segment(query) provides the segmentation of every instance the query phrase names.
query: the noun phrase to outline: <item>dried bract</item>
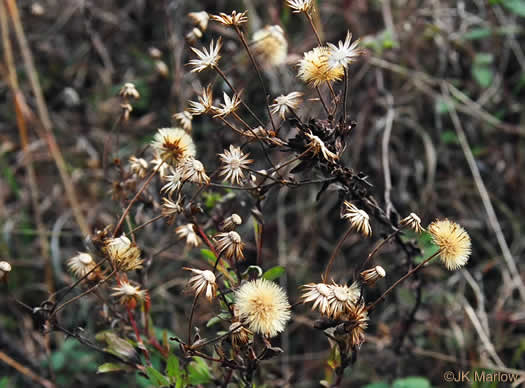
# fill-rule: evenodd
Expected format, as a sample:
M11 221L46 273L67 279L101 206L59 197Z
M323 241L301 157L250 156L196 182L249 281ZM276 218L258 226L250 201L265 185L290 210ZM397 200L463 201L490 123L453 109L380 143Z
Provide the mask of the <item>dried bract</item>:
M235 10L229 15L225 13L221 13L218 15L210 15L210 19L218 22L224 25L229 26L239 26L244 23L248 22L248 18L246 17L247 11L241 13L237 13Z
M82 278L89 273L88 278L89 280L93 280L96 276L96 271L92 272L96 266L96 264L91 255L88 253L79 252L77 255L72 257L67 261L67 265L71 273L72 273L78 278Z
M208 24L209 18L209 14L205 11L201 11L199 12L192 12L188 13L188 16L191 21L203 31L206 31Z
M344 201L345 210L344 208L343 218L347 218L354 229L362 234L366 237L370 237L372 233L368 214L351 203L347 201Z
M185 268L183 269L193 272L194 276L192 276L188 283L188 285L196 296L204 293L205 297L211 302L216 295L217 287L216 281L216 277L212 271L206 270L201 270L193 268Z
M423 231L423 227L421 225L421 220L419 216L418 216L414 213L410 213L408 217L403 218L400 222L401 227L407 227L411 229L417 233L421 233Z
M113 266L119 271L126 272L142 268L142 259L139 258L141 253L138 247L133 243L124 234L117 238L109 238L104 241L105 245L105 250L110 259Z
M148 168L148 163L145 159L141 158L138 158L132 155L129 159L130 167L131 171L138 176L138 177L143 178L146 176Z
M365 270L360 273L360 276L363 282L369 286L372 286L378 279L383 278L386 276L386 272L383 267L379 266L376 266L376 267Z
M191 132L192 128L192 121L193 117L191 113L190 112L185 110L185 111L177 113L175 113L172 117L176 120L177 120L184 130L188 132Z
M244 259L243 249L244 247L241 237L238 233L234 231L220 233L215 237L216 241L216 248L219 255L224 255L227 259L235 261Z
M190 223L191 224L180 225L182 226L177 227L175 231L178 238L186 240L186 244L191 247L196 247L200 245L202 241L198 234L194 231L194 225Z
M281 95L274 99L274 104L270 105L271 113L275 114L279 114L279 115L283 121L286 117L286 114L291 111L295 111L300 105L302 103L302 99L303 93L299 92L292 92L286 95Z
M236 227L242 224L242 219L239 215L234 213L230 216L224 219L220 226L220 229L225 232L234 230Z

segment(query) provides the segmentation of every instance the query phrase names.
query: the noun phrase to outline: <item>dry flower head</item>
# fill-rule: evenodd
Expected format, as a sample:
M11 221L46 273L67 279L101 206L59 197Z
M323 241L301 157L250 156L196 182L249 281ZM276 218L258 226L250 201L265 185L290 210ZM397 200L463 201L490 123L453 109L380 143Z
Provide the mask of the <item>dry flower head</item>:
M368 214L363 210L359 209L354 205L348 201L344 201L344 209L343 218L348 219L353 228L357 231L362 234L366 237L370 237L372 233Z
M190 157L194 157L196 153L196 149L192 139L182 128L160 128L154 138L152 145L159 155L161 159L170 165L176 165L185 159Z
M196 247L200 245L202 241L198 234L195 232L193 223L178 226L175 231L178 238L186 240L186 245L192 247Z
M279 25L268 25L253 34L252 45L254 52L263 64L269 66L275 66L283 64L286 61L288 49L288 43L284 35L284 32Z
M243 249L244 247L241 237L236 231L230 231L217 234L215 238L216 240L216 248L219 255L224 255L227 259L232 260L240 260L244 259Z
M192 292L197 296L203 293L207 299L211 302L216 295L217 288L216 277L212 271L208 270L201 270L193 268L185 268L183 269L190 271L195 275L189 279L188 285Z
M231 182L233 184L240 184L243 179L245 178L243 170L248 168L248 165L254 161L248 158L250 154L244 154L239 147L234 146L230 145L228 150L224 150L224 153L218 155L220 160L221 160L222 164L219 175L225 177L224 179Z
M78 252L78 254L72 257L67 261L67 265L70 271L74 275L78 278L82 278L89 273L88 278L89 280L93 280L96 276L96 272L92 272L96 266L96 264L92 257L89 253L82 252Z
M458 269L466 264L471 253L471 241L467 231L458 224L445 218L444 220L436 220L427 227L434 243L438 246L440 250L439 257L447 269L452 270Z
M298 77L311 86L317 87L323 83L341 80L344 74L343 66L330 67L329 60L332 51L327 47L316 47L313 49L304 53L304 57L299 62L299 66Z
M142 268L142 259L140 259L140 251L138 247L128 239L124 233L122 236L115 238L109 238L105 240L105 250L109 257L113 266L120 271L126 272Z
M286 324L291 317L290 306L286 293L280 286L273 282L263 279L257 279L257 280L246 282L235 292L235 305L238 310L241 321L248 325L248 328L252 331L267 337L273 337L284 331Z

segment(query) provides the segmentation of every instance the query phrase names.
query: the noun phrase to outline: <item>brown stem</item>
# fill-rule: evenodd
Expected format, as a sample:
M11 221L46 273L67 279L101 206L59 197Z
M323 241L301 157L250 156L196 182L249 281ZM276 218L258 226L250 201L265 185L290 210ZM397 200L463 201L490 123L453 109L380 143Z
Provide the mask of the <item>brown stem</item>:
M227 78L226 76L219 67L215 66L213 68L221 77L235 94L240 95L237 91ZM262 122L258 117L245 102L241 99L241 103L243 106L258 123L260 126L264 128L265 126Z
M108 280L115 274L116 270L113 270L110 274L95 285L84 292L72 298L65 302L54 310L51 315L50 317L51 317L55 316L58 312L68 305L88 294L95 290Z
M376 246L370 253L357 270L356 274L360 273L382 247L394 237L396 236L399 231L398 229L390 234L384 239L379 243Z
M266 106L269 118L274 131L275 133L276 129L271 113L268 101L269 101L270 97L269 93L267 91L259 69L259 67L249 48L248 44L244 35L240 28L236 25L233 25L236 31L239 36L244 47L248 54L250 59L256 70L257 74L265 95L266 101Z
M124 211L115 228L113 232L113 236L114 238L117 234L131 208L149 184L157 172L166 161L167 157L165 157L162 161L158 166L158 167L154 169L143 184L139 190L132 199Z
M311 16L307 11L305 14L310 24L318 42L318 46L322 46L322 42L316 28L315 27L313 20Z
M319 89L320 88L316 86L315 88L317 92L321 103L328 116L331 116L331 114L323 98Z
M201 294L199 293L197 293L194 298L191 309L189 321L188 326L188 345L191 346L192 342L192 335L191 337L193 320L194 313L199 295Z
M137 325L130 307L126 306L127 308L128 318L133 329L136 337L137 338L137 342L140 346L138 347L143 351L146 358L148 361L150 358L149 353L147 349L144 345L138 329Z
M328 277L335 258L347 237L349 236L353 229L354 228L351 224L343 236L339 241L336 246L333 252L327 265L326 269L322 278L322 279L325 284L328 280Z
M130 235L139 230L156 221L164 217L163 213L147 221L140 225L139 225L128 232L127 234Z
M347 109L346 105L347 101L347 97L348 79L348 73L346 67L343 67L344 71L344 83L343 102L343 123L346 123L346 115Z
M409 271L402 277L398 280L390 287L378 298L371 304L367 306L367 311L372 311L378 303L382 301L390 292L402 282L410 276L417 271L427 263L441 253L441 250L438 251L426 259L418 265Z

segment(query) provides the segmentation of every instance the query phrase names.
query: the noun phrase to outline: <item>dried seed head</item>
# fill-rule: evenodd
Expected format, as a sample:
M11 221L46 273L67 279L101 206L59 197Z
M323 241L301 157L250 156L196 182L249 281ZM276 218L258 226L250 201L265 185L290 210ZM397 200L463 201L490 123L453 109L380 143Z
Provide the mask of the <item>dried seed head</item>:
M179 191L182 186L183 182L182 175L182 170L179 166L175 168L170 170L171 173L165 177L165 181L166 181L165 185L161 189L161 193L165 192L171 196L174 192Z
M289 303L285 291L275 283L264 279L257 279L257 280L246 282L235 292L235 305L238 310L241 321L248 325L248 328L252 331L268 337L273 337L284 331L286 324L291 316Z
M342 66L331 67L328 61L331 53L330 49L327 47L317 47L304 53L304 57L299 62L299 67L298 76L305 82L311 86L317 87L324 82L340 81L344 74L344 71Z
M348 333L347 344L349 348L359 348L365 340L365 331L368 326L368 314L366 308L364 304L359 304L351 308L345 318L349 322L345 326L345 328Z
M234 231L220 233L215 237L216 241L216 248L219 255L224 255L228 259L233 261L245 259L243 253L244 244L242 241L241 237L238 233Z
M196 59L190 60L188 64L194 68L190 72L200 72L208 68L213 68L217 67L220 57L219 52L222 46L222 39L218 38L216 45L212 40L210 44L209 50L204 46L201 51L191 46L191 50L199 57Z
M360 273L360 276L364 283L368 285L368 286L372 286L379 278L383 278L386 276L386 272L383 267L379 266L376 266L376 267L365 270Z
M133 309L138 301L144 301L147 296L147 290L141 290L139 286L133 286L129 281L125 280L120 280L117 287L112 288L113 292L110 296L119 297L119 302L124 305L128 305Z
M146 176L148 167L148 163L145 159L141 158L138 158L132 155L129 159L130 167L131 171L138 176L138 177L143 178Z
M182 179L183 182L188 181L195 183L202 184L209 184L210 180L205 171L204 165L198 160L193 158L187 158L183 163L180 168L181 169Z
M441 260L448 270L454 270L458 269L466 264L471 253L471 240L466 230L456 223L447 219L442 220L436 220L428 226L428 230L432 237L433 242L439 247L440 251L439 255Z
M232 346L235 348L241 346L250 342L251 338L253 334L250 330L246 328L239 322L233 322L229 327L229 331L231 332L231 336Z
M190 132L191 132L192 128L192 121L193 117L191 113L185 110L185 111L177 113L175 113L172 117L179 122L179 123L185 131Z
M231 231L235 229L238 226L242 224L242 218L238 215L234 213L230 216L224 219L224 221L222 222L220 227L222 231Z
M159 155L162 160L169 165L174 166L181 162L185 159L190 157L194 157L196 153L196 149L192 139L182 128L160 128L154 138L152 145Z
M220 15L210 15L210 19L218 22L224 25L229 26L239 26L244 23L248 22L248 18L246 17L247 11L241 13L237 13L234 9L230 15L223 13L218 14Z
M313 0L286 0L286 4L292 9L292 12L297 13L307 13L312 9L313 5Z
M297 109L302 102L303 93L299 92L292 92L286 95L281 95L274 99L274 104L270 105L271 113L275 114L279 114L279 115L283 121L286 117L286 114Z
M124 234L120 237L116 238L109 238L104 241L104 248L114 267L119 271L126 272L142 268L142 259L140 259L140 249L133 243Z
M194 294L198 296L202 293L204 293L205 297L211 302L216 295L217 287L216 278L212 271L206 270L201 270L193 268L186 268L186 267L182 269L188 270L196 274L189 279L188 285L191 289Z
M186 39L189 44L194 45L203 35L202 31L197 27L194 27L190 32L186 34Z
M158 172L159 176L161 180L165 180L171 168L169 164L164 162L162 158L160 156L158 152L156 152L154 157L150 162L153 166L154 171Z
M223 165L222 166L219 175L225 177L224 179L231 182L233 184L240 184L245 177L242 169L247 169L249 164L250 164L254 161L248 158L250 154L245 154L241 151L240 147L236 147L230 144L229 150L224 150L224 153L218 155Z
M269 25L253 33L253 39L252 46L256 55L265 66L275 66L283 64L285 61L287 56L288 44L283 31L279 25Z
M421 225L421 219L414 213L410 213L408 217L403 218L400 222L401 227L407 227L411 229L417 233L422 233L423 229Z
M211 86L209 85L203 91L202 95L198 97L198 101L189 101L189 106L188 110L192 115L197 116L206 113L212 112L216 109L213 105L213 98Z
M164 197L162 199L163 201L162 208L161 212L163 216L168 217L174 217L174 216L183 212L182 201L181 197L179 195L178 199L175 202L168 198Z
M343 313L347 311L352 308L357 302L360 296L360 289L359 284L355 282L350 286L336 284L335 282L329 286L332 291L328 299L329 307L328 315L332 317L337 318Z
M158 48L154 47L150 47L148 50L149 55L154 59L159 59L162 57L162 53Z
M7 278L9 274L11 271L11 264L6 261L0 261L0 281L7 281Z
M90 273L87 278L90 280L94 280L97 276L96 271L93 271L96 266L96 264L92 257L89 253L79 252L76 256L72 257L67 261L67 265L70 271L78 278L82 278Z
M209 19L209 15L208 13L204 11L199 11L201 12L190 12L188 15L189 19L197 26L203 31L206 31Z
M342 67L346 68L359 56L363 54L363 51L357 48L359 44L359 39L351 43L352 35L348 30L346 37L345 42L339 41L337 47L333 44L329 43L327 45L330 50L330 53L328 59L328 64L330 68L338 68Z
M238 94L234 94L231 98L224 91L223 95L224 103L220 103L218 108L215 109L216 114L212 117L224 117L229 115L235 112L239 106L241 102L241 100Z
M140 95L135 86L133 83L125 83L120 90L119 94L122 98L126 99L130 98L135 99L139 99Z
M370 237L372 233L368 214L351 203L347 201L344 201L345 210L344 208L343 218L347 218L354 229L362 234L366 237Z
M312 283L301 286L305 290L301 297L303 303L313 303L312 310L318 308L320 313L329 317L330 313L330 308L329 299L332 295L333 292L331 287L324 283Z
M195 247L199 246L202 242L201 238L197 234L194 229L194 225L190 223L191 224L180 225L182 226L177 227L175 231L178 238L181 239L186 239L186 245L191 247Z
M334 161L338 159L338 155L329 150L324 143L319 137L314 135L310 132L306 132L305 135L310 141L306 146L312 151L314 155L322 154L324 158L328 161Z

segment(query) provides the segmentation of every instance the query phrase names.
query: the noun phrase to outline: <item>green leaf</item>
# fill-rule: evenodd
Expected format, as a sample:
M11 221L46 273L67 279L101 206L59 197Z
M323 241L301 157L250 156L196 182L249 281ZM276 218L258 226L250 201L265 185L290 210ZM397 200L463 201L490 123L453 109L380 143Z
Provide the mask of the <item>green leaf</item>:
M472 69L472 74L474 78L479 85L484 88L488 88L491 84L493 80L494 74L493 70L489 67L484 65L475 65Z
M473 28L464 34L463 38L467 40L477 40L481 39L486 38L492 35L492 31L491 28Z
M384 382L375 382L377 383L373 383L365 385L363 388L390 388L390 386L388 383Z
M154 368L152 367L147 367L146 369L146 373L149 379L154 385L158 387L162 387L169 386L170 384L166 377L164 376Z
M263 275L262 277L267 280L274 280L278 278L284 274L285 272L285 268L281 266L274 266L266 271Z
M502 5L508 10L513 13L522 17L525 17L525 0L502 0Z
M443 132L440 137L442 142L446 144L459 144L459 141L457 136L455 132L453 131L448 130Z
M435 106L436 112L440 114L444 114L449 112L452 107L452 103L447 102L444 98L438 98L436 101Z
M392 388L431 388L431 384L430 383L426 378L420 377L408 377L404 378L395 380L392 386Z
M9 378L7 377L2 377L4 378L0 379L0 388L7 388L9 387L8 383L9 385Z
M189 383L194 385L203 384L208 384L211 380L211 376L209 368L204 359L198 357L194 357L192 363L191 361L187 368L189 376Z
M178 359L175 355L171 354L168 359L167 362L166 369L166 373L168 377L176 377L181 373L179 360Z
M113 372L121 371L129 369L130 368L126 365L121 363L105 363L101 365L98 368L96 373L99 374Z
M200 251L203 258L213 265L215 263L216 259L216 258L212 251L208 249L201 249Z

